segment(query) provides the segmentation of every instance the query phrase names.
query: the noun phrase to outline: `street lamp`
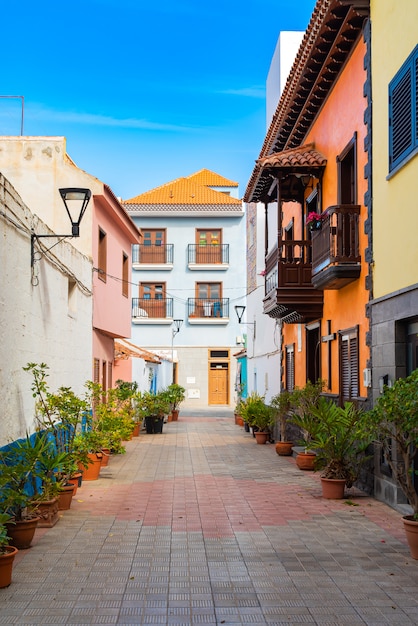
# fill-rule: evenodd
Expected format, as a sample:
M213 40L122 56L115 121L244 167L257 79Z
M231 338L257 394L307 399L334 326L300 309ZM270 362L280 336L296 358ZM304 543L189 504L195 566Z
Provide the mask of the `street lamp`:
M183 322L183 319L174 319L173 321L172 336L171 348L172 358L172 382L174 385L175 381L174 379L175 377L174 354L174 338L179 332Z
M242 305L235 305L235 309L239 324L253 326L253 340L255 340L256 336L256 321L248 323L246 322L242 322L242 318L245 311L246 307Z
M79 237L79 226L87 207L89 201L91 197L91 190L83 188L61 188L59 191L72 226L72 233L63 235L55 234L39 235L35 233L31 233L31 267L33 267L35 262L35 240L43 238L50 238L54 237L60 239L71 237Z

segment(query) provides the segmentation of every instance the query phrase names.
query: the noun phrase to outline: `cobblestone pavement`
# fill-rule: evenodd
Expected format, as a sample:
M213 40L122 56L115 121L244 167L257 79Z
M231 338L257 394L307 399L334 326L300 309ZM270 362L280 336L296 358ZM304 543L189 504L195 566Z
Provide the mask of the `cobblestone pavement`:
M410 558L399 513L355 489L348 490L344 501L323 500L318 475L297 469L293 458L278 457L273 444L257 445L254 438L229 417L189 417L180 415L179 421L165 424L163 435L142 434L126 444L127 453L111 459L108 468L102 468L99 480L84 483L54 529L38 529L32 549L18 552L10 588L0 590L0 624L34 625L59 624L213 625L224 624L280 625L285 624L350 625L418 625L418 562Z

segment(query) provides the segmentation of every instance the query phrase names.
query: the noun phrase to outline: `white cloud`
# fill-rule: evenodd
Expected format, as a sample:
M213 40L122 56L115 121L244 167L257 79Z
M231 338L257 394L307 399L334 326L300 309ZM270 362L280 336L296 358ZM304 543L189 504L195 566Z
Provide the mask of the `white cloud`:
M255 87L245 87L237 89L229 89L218 92L229 95L233 95L252 98L265 99L265 89L262 87L253 86Z

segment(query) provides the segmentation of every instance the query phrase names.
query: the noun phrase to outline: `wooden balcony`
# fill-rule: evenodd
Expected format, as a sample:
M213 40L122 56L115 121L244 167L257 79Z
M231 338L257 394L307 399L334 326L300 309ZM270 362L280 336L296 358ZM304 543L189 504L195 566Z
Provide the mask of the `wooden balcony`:
M322 317L323 305L323 292L314 288L312 284L311 241L303 240L280 240L278 247L269 254L266 260L266 273L264 307L264 313L273 318L281 319L286 318L286 323L293 323L308 322Z
M315 289L324 290L331 290L340 289L359 278L361 269L361 259L359 249L359 225L360 205L339 205L328 207L326 215L321 222L321 229L313 232L312 237L312 283Z

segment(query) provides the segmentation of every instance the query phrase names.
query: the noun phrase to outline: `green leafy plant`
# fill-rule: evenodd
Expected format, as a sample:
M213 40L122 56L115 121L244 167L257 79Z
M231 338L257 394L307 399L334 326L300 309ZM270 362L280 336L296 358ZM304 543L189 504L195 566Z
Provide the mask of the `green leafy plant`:
M293 400L292 392L283 389L281 392L273 397L270 404L274 412L274 416L277 420L279 424L280 441L284 442L288 442L287 431L288 422L291 416L293 405L292 398Z
M25 438L18 441L0 451L0 509L17 521L28 519L34 516L33 506L31 504L36 488L37 481L42 479L42 470L38 461L45 453L46 449L49 445L44 437L26 435Z
M308 380L305 386L301 388L297 387L291 392L291 404L290 415L287 420L300 428L302 437L299 443L309 450L311 440L316 436L318 425L318 419L313 415L313 411L317 406L325 385L325 381L319 379L315 384Z
M165 394L168 401L170 405L172 411L178 410L178 409L181 404L185 399L185 388L176 383L173 383L166 388L163 393Z
M360 468L368 458L366 451L371 442L371 438L365 430L365 413L350 402L345 403L344 407L339 406L324 397L320 397L317 406L311 408L312 416L316 424L314 433L309 446L317 452L317 467L322 469L321 476L325 478L338 479L344 479L348 487L352 486L358 476Z
M0 554L4 554L8 551L6 549L10 544L10 539L7 533L7 529L6 524L12 521L11 516L5 513L0 513Z
M170 403L164 391L157 393L145 392L138 394L137 401L137 412L143 417L155 417L155 419L160 419L169 413L170 409Z
M252 427L257 429L262 432L270 432L270 431L274 424L274 411L271 406L267 405L264 400L264 396L262 396L256 392L252 392L246 399L242 401L241 410L241 415L246 422Z
M418 496L414 483L414 477L418 472L415 468L415 461L418 445L418 370L414 370L409 376L396 380L391 387L385 386L383 394L379 398L375 406L367 415L367 423L370 433L382 446L384 456L391 470L393 476L413 509L414 518L418 520Z

